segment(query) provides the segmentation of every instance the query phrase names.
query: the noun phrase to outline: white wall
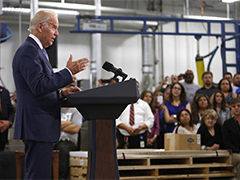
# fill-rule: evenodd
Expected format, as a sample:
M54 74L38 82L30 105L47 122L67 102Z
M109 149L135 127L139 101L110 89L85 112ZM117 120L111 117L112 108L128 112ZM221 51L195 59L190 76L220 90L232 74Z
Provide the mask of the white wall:
M142 40L141 35L134 35L102 34L102 65L106 60L112 63L117 67L121 67L123 71L127 73L130 77L134 77L141 82L142 76ZM196 73L195 57L197 53L197 42L193 36L167 36L163 36L163 48L164 70L164 76L183 73L187 69L191 69ZM59 68L54 71L64 68L69 57L70 52L72 54L74 59L84 57L90 57L90 50L91 46L90 42L90 34L82 34L70 33L71 28L67 28L59 27L60 35L58 38L58 53L59 59L58 66ZM13 35L11 39L1 44L1 65L4 69L0 71L0 74L7 88L12 92L15 90L12 75L12 69L11 67L13 56L20 43L19 40L18 25L9 24L8 26L12 29ZM222 42L219 38L218 43L215 37L202 37L200 40L200 55L206 55ZM222 77L222 61L220 55L220 48L214 58L211 66L211 70L214 75L214 82L218 82ZM189 24L188 26L184 25L179 28L184 31L199 31L204 30L202 25L193 25ZM89 79L89 68L84 72L82 72L77 75L77 79ZM22 40L24 41L28 34L26 25L22 25ZM113 76L113 74L103 70L102 73L103 78L109 78ZM164 25L164 29L172 29L176 27L172 24ZM229 60L234 61L235 56L231 54L227 56ZM214 31L219 31L219 27L217 25L216 27L212 27ZM233 42L228 42L227 45L235 47ZM208 60L207 58L204 63L207 67ZM235 70L231 69L232 73L235 73ZM195 82L197 82L196 74L195 74ZM230 31L233 27L229 27Z
M188 69L194 70L195 77L194 82L198 84L197 77L197 72L196 67L195 58L197 54L197 40L192 36L169 36L165 35L167 36L163 36L163 49L164 71L164 75L178 74L183 73ZM217 84L222 77L222 60L220 52L221 38L211 37L207 36L203 36L199 41L199 52L200 56L204 56L208 54L214 50L218 45L219 47L213 59L210 67L210 71L212 71L213 75L213 81ZM186 32L205 33L206 31L203 26L207 27L201 23L198 24L194 23L182 24L179 28L181 32ZM164 26L164 31L174 30L176 24L170 23ZM227 57L227 62L235 62L235 53L229 53ZM217 33L221 32L220 26L216 25L211 27L212 29L211 33ZM235 47L235 41L233 40L227 42L226 47ZM204 64L206 70L211 56L204 59ZM226 69L235 74L237 69L233 68ZM231 24L226 29L231 32L233 28Z

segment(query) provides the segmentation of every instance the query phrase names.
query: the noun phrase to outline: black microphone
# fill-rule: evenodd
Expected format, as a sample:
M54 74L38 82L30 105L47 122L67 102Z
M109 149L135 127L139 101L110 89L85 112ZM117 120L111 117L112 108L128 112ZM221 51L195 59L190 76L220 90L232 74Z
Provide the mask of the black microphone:
M116 76L120 76L124 79L121 80L124 81L127 77L128 75L123 72L121 68L118 68L114 67L114 65L106 61L103 65L102 68L106 70L107 71L113 72L115 74L114 78L118 77Z

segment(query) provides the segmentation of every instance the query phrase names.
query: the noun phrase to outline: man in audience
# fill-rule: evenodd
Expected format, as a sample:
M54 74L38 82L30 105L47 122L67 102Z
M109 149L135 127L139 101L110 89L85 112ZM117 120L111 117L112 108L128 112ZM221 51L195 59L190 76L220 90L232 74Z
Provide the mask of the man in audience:
M231 107L233 117L225 121L223 125L223 143L225 148L228 149L232 150L233 154L232 155L232 161L237 170L237 179L240 179L240 137L240 99L239 97L232 100L232 109Z
M230 72L226 72L223 77L224 78L228 79L232 84L232 74Z
M184 80L185 81L180 84L182 84L184 88L186 93L186 98L188 102L189 100L190 104L192 104L193 98L194 97L196 92L200 87L198 84L193 83L194 77L193 71L192 70L188 70L185 72L186 73L182 75L182 77Z
M8 129L12 126L14 119L14 114L15 112L13 107L11 103L9 92L7 89L1 86L0 87L0 151L4 151L6 143L7 143L8 139Z
M69 152L79 150L79 147L77 147L78 141L79 130L80 130L82 123L82 117L78 110L75 108L70 108L62 107L61 110L61 134L59 140L55 145L54 143L54 148L55 150L59 150L59 179L67 179L69 174ZM73 82L68 86L64 88L68 88L72 86L74 87L76 82L76 78L74 74L73 76L72 74Z
M209 98L210 99L213 93L214 94L217 90L218 89L213 86L213 76L212 72L208 71L204 72L202 75L203 87L197 90L196 93L197 94L206 94Z
M240 73L236 73L233 78L233 85L232 83L233 92L236 93L236 91L240 86Z
M116 119L116 125L118 129L117 135L117 139L119 144L118 148L135 148L146 147L147 143L147 130L151 128L152 128L154 121L154 117L150 107L146 102L140 99L136 102L136 103L128 105L118 119ZM139 84L137 81L137 85L139 89Z
M174 84L176 82L178 82L178 76L173 74L172 73L170 80L172 80L168 82L169 85Z
M59 141L54 145L54 149L59 151L59 179L67 179L69 174L69 152L79 150L79 147L77 147L78 141L78 135L80 128L82 124L82 117L81 115L76 108L61 108L61 133Z

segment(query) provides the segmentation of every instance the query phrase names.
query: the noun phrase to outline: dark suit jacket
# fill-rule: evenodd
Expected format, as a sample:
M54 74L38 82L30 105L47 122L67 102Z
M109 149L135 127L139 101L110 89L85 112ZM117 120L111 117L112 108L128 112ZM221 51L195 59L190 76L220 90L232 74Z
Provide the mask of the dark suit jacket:
M12 66L13 68L13 74L17 92L17 110L15 127L14 138L17 139L29 140L45 142L55 142L59 139L61 122L60 119L60 104L59 89L71 83L72 81L72 77L70 73L66 68L58 72L54 73L49 62L36 42L29 36L24 43L19 48L14 57Z
M226 149L230 149L235 153L239 153L240 151L240 127L237 121L233 118L226 120L223 125L223 138L224 148Z
M12 125L14 121L14 114L15 112L13 107L11 103L9 91L5 88L1 86L0 85L0 90L1 104L2 108L1 117L0 119L3 120L9 120ZM8 130L7 130L2 133L0 133L0 142L6 143L7 142Z

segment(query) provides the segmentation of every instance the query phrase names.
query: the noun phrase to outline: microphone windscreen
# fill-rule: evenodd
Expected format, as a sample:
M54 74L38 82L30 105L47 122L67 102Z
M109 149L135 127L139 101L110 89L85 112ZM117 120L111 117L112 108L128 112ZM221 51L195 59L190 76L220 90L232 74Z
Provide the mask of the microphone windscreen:
M106 70L106 71L110 71L113 66L112 64L106 61L103 65L102 68Z

